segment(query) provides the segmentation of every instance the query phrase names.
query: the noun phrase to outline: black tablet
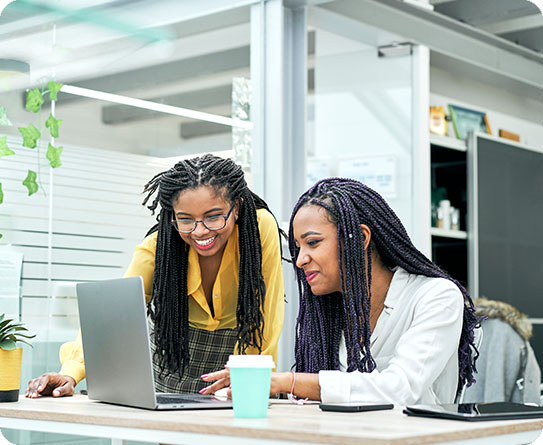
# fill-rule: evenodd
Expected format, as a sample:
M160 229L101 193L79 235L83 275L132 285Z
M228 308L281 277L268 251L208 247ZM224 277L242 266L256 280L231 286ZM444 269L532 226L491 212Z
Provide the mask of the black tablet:
M346 402L344 403L333 403L329 404L321 403L319 406L322 411L349 412L373 411L380 410L384 410L393 409L393 404L389 404L385 403L381 404L375 404L356 402Z
M432 417L458 420L471 421L504 420L538 418L543 418L543 406L537 406L506 402L493 402L491 403L475 403L453 404L429 405L414 405L406 406L403 412L409 416Z

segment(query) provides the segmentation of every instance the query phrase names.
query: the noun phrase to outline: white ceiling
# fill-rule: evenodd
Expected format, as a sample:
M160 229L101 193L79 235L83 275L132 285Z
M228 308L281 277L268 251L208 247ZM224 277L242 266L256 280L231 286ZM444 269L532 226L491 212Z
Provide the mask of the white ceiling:
M6 8L0 19L0 58L14 59L29 62L31 69L30 83L38 83L44 78L55 77L65 83L113 74L210 53L215 53L249 44L248 26L235 26L249 23L249 8L242 7L224 12L218 8L219 1L191 2L173 0L149 1L104 0L84 1L46 1L17 0ZM199 17L205 10L212 13L204 17ZM77 3L86 4L85 8L77 8Z
M534 3L527 0L431 0L435 11L515 43L543 54L543 14Z

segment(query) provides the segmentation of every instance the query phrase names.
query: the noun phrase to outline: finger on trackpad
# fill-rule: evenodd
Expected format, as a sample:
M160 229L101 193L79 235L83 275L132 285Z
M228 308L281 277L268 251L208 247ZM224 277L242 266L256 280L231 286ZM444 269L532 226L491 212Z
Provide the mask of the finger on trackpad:
M227 395L229 388L227 387L220 389L215 392L214 395L217 398L226 400L227 399Z

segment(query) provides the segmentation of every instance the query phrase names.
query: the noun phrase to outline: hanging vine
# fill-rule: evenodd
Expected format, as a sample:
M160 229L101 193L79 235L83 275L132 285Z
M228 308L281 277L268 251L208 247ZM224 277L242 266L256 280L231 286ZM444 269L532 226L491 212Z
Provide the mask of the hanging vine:
M25 178L21 184L28 190L28 197L39 191L39 141L42 136L42 132L31 123L26 127L17 127L23 138L22 146L32 149L38 148L38 172L29 169ZM31 112L41 115L42 106L45 100L44 97L48 93L50 101L56 101L58 93L64 84L51 81L47 83L47 88L42 90L35 88L27 92L25 109ZM56 168L62 165L60 159L61 154L63 150L63 146L55 147L49 141L46 157L51 167ZM55 118L51 112L45 123L45 128L49 129L51 138L57 138L59 135L59 128L63 121ZM0 158L7 156L16 155L15 151L9 148L7 142L7 135L0 138ZM0 107L0 125L12 126L4 107ZM2 184L0 181L0 204L2 204L4 199L4 193L2 189ZM3 235L0 232L0 239Z

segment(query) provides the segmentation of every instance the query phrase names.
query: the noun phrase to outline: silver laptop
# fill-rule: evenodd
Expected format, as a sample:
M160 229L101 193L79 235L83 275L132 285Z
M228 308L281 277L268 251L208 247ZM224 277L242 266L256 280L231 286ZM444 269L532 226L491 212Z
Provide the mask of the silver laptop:
M232 408L231 400L219 400L211 395L156 393L155 390L143 281L141 277L127 278L103 281L80 283L76 286L85 362L88 396L92 399L110 403L150 409L197 409Z

